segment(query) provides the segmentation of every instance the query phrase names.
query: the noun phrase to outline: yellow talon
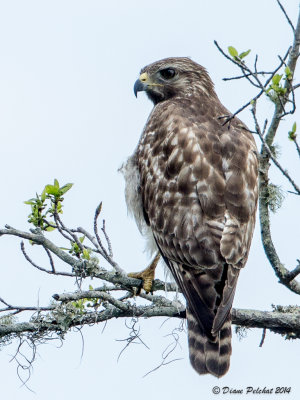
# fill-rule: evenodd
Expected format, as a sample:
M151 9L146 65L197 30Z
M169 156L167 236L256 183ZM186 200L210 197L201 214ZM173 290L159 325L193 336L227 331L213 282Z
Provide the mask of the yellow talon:
M143 288L146 292L147 293L151 291L155 274L155 270L157 265L160 258L160 253L157 253L155 257L149 266L145 269L143 271L137 272L128 273L128 277L135 278L143 280Z

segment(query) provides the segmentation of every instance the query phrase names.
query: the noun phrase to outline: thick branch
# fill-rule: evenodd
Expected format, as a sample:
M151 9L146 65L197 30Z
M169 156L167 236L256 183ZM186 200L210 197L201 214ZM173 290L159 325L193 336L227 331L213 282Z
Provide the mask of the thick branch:
M274 311L270 312L264 311L241 309L232 309L232 322L237 325L251 328L267 328L275 332L284 333L294 332L299 338L300 332L300 307L294 309L294 310L290 312L284 312Z
M271 311L271 312L254 310L240 309L232 309L232 320L233 324L248 328L267 328L277 333L288 334L293 337L300 337L300 308L296 308L292 311L288 312ZM170 317L185 318L185 311L180 311L174 306L152 306L147 306L129 307L122 309L118 307L112 306L100 312L90 312L83 315L75 315L69 322L67 329L77 326L82 326L88 324L93 324L103 322L114 318L129 317L141 317L148 318L161 316L162 317ZM41 334L44 332L55 332L59 333L66 329L61 327L56 320L45 322L39 320L36 322L26 322L0 325L0 337L3 338L10 335L17 336L28 333L34 333Z
M292 291L300 295L300 284L294 279L290 280L290 273L288 269L283 265L277 253L272 239L271 232L269 211L268 204L268 199L269 195L268 188L268 176L264 173L264 169L259 172L260 186L259 213L260 222L262 239L264 249L268 259L275 272L276 276L279 278L279 282L285 285Z
M292 90L292 85L290 81L286 79L285 87L286 93L281 102L276 104L274 114L270 125L261 148L261 155L259 175L260 190L259 205L259 213L263 246L268 259L275 272L276 276L279 278L279 282L286 286L295 293L300 294L300 284L294 279L290 280L291 276L290 273L281 262L274 245L271 234L269 209L268 206L268 199L269 195L268 188L269 183L270 153L265 143L270 147L273 142L280 122L282 118L282 112ZM300 12L294 37L294 42L289 54L288 65L293 76L294 74L297 60L299 55L300 39Z

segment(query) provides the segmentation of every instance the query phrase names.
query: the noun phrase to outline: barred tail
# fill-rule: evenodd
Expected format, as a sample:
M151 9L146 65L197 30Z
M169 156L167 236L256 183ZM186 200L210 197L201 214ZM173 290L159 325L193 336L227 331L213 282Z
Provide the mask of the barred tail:
M213 335L209 338L203 331L199 325L199 323L190 310L187 310L188 334L188 338L190 362L195 370L200 374L205 374L209 373L217 377L223 376L228 370L230 365L231 347L231 317L230 312L223 326L215 336Z

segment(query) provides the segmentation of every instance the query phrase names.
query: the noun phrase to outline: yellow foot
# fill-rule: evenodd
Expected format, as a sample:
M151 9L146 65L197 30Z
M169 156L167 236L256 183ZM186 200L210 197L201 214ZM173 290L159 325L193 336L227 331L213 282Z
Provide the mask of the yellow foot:
M160 258L160 253L157 253L155 257L151 263L147 268L142 271L138 272L128 273L128 277L135 278L143 280L143 289L148 293L151 291L155 274L155 269L157 265Z

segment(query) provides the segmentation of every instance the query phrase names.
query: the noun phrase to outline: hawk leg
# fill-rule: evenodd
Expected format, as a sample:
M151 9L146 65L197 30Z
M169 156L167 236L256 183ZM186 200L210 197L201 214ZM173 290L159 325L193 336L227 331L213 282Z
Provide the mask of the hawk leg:
M155 257L149 266L145 269L139 272L136 272L128 273L128 277L140 279L144 282L142 286L146 293L150 292L152 288L153 281L155 276L155 270L157 266L158 262L160 258L160 253L157 253Z

